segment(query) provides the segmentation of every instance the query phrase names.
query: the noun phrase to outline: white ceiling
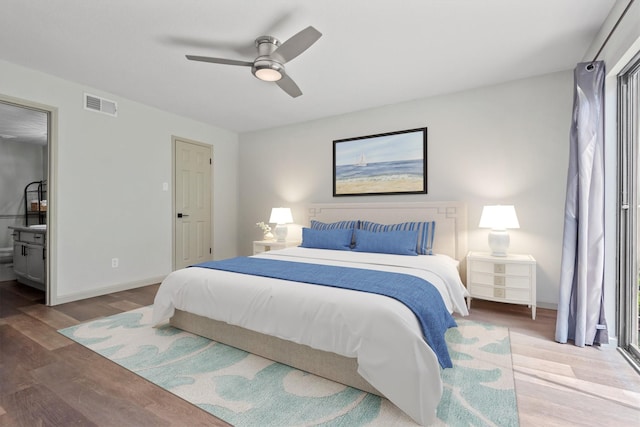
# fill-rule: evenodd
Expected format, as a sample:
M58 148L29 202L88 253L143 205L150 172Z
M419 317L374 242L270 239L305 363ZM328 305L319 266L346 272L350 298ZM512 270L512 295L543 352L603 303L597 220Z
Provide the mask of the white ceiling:
M616 0L325 0L307 1L283 0L109 0L0 0L0 59L52 74L84 85L237 132L264 129L446 93L573 68L581 60ZM271 35L284 41L310 24L324 34L311 48L287 64L287 71L304 93L294 100L274 84L260 81L251 75L250 68L188 61L184 54L204 55L252 61L256 55L253 42L259 35Z

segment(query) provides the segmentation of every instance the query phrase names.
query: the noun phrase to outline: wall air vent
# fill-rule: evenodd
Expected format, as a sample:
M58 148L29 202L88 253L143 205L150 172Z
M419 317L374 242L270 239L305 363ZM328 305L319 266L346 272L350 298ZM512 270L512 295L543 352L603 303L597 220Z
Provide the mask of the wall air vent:
M85 93L84 96L84 108L87 110L98 112L110 115L116 118L117 114L117 103L113 101L93 95Z

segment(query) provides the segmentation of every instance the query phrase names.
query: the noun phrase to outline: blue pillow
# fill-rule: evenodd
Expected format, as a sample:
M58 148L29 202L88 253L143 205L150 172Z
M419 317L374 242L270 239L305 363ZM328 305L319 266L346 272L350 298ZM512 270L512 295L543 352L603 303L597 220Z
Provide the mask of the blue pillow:
M311 220L311 229L320 230L346 229L354 230L358 228L359 222L358 220L347 220L331 223L325 223L315 220ZM353 247L354 242L352 234L351 247Z
M338 229L353 229L357 228L358 222L357 220L350 220L342 221L331 223L325 223L315 220L311 220L311 229L321 230Z
M355 246L353 250L359 252L368 252L392 254L405 255L418 255L416 251L416 242L418 234L417 230L403 231L373 232L357 229L355 231Z
M423 222L410 222L385 225L367 221L361 221L359 224L359 228L366 231L375 232L406 231L417 231L415 246L416 253L422 255L433 255L433 247L435 227L435 221Z
M335 229L319 230L307 228L306 227L302 229L302 240L301 247L310 248L344 250L350 250L351 246L353 231L352 229Z

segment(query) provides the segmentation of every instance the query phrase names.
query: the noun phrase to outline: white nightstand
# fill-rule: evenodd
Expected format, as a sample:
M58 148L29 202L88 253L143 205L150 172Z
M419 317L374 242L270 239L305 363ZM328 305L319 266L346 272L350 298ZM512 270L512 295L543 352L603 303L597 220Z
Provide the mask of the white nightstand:
M253 255L268 251L273 250L283 249L287 247L298 246L301 242L290 241L282 242L278 242L274 240L264 240L260 241L253 241Z
M535 320L536 310L536 261L531 255L509 254L504 257L491 256L490 253L470 252L467 257L467 288L470 294L467 301L468 308L470 308L472 298L476 298L507 303L528 305L532 311L532 319Z

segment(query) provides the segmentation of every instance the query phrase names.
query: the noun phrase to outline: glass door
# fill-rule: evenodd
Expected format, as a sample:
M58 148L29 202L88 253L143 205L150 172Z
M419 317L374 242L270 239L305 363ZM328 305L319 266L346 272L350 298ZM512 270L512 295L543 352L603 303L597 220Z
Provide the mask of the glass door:
M638 339L640 327L640 210L640 174L638 173L640 146L639 130L640 126L640 54L619 74L618 85L618 125L619 156L618 163L619 182L618 203L619 208L618 223L619 270L618 277L618 335L620 348L636 369L640 370L640 352Z

